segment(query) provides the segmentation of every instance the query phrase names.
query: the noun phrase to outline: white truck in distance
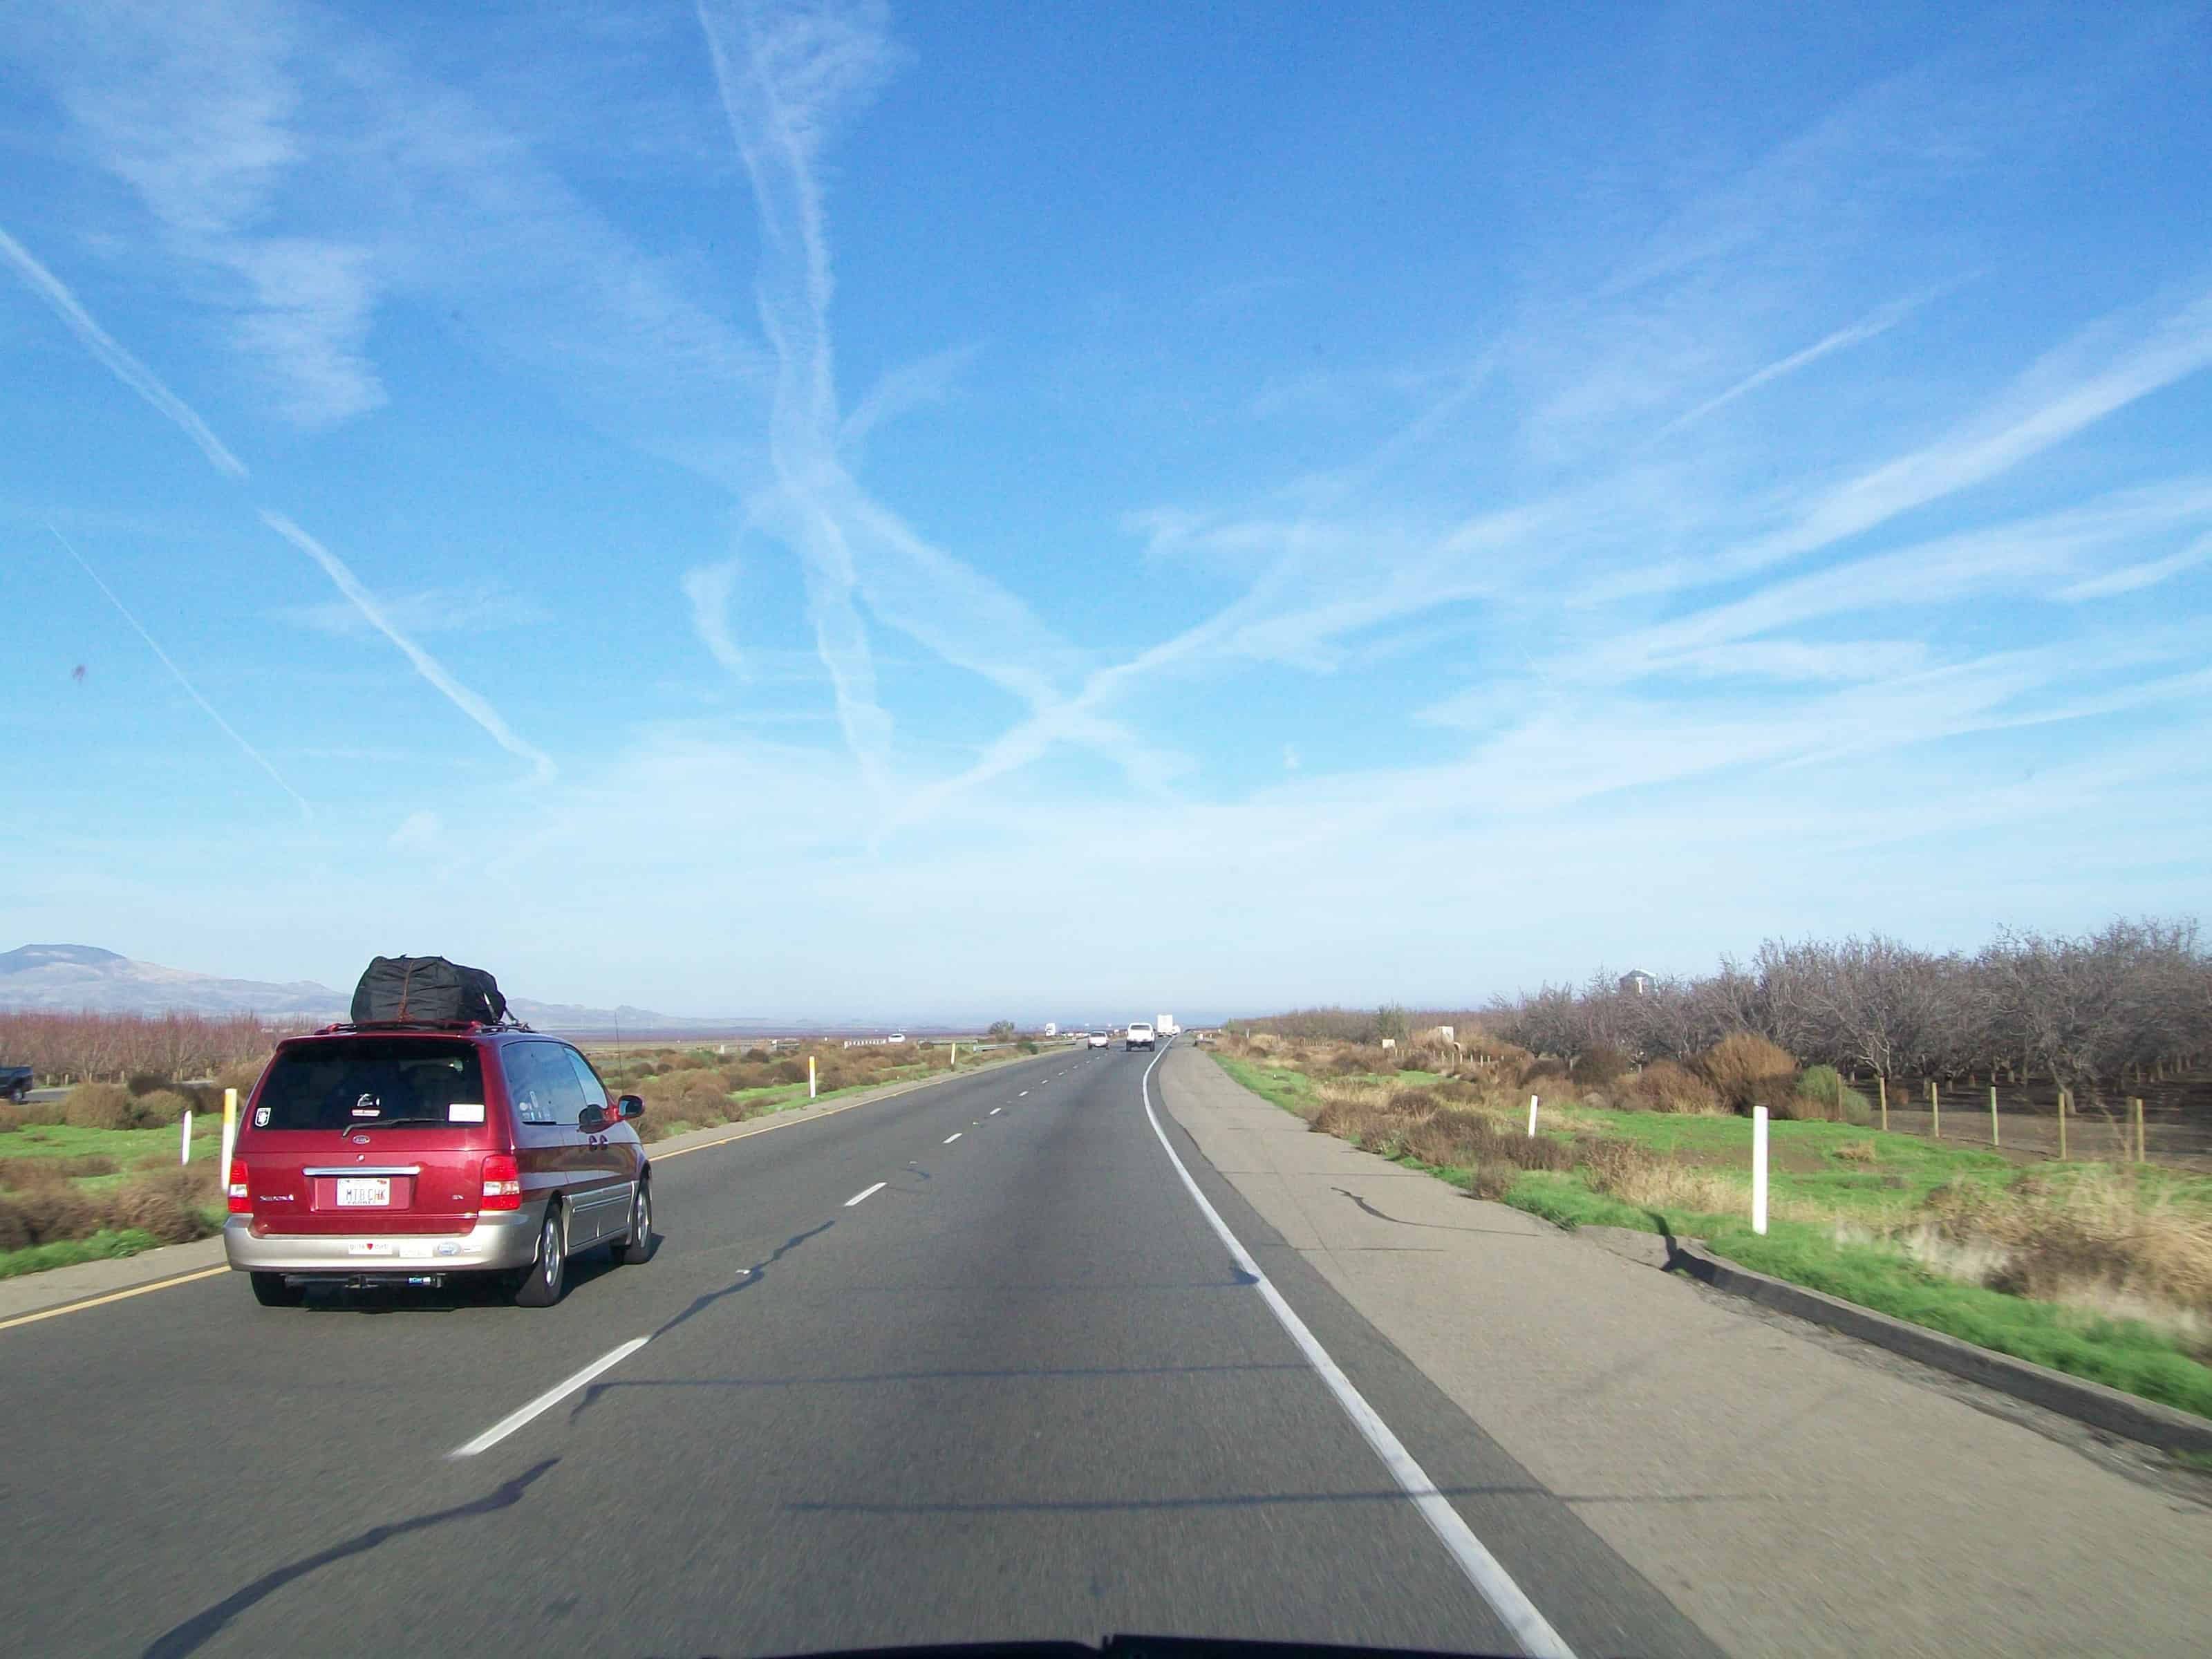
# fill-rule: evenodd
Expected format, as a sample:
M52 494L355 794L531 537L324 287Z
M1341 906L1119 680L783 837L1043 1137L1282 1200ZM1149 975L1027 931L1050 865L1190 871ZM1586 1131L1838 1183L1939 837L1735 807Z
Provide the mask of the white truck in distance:
M1164 1037L1172 1037L1179 1033L1180 1028L1171 1014L1163 1013L1158 1016L1153 1025L1157 1035Z
M1151 1049L1155 1047L1155 1036L1153 1028L1148 1024L1139 1022L1131 1024L1127 1029L1125 1038L1125 1050L1134 1050L1139 1048Z

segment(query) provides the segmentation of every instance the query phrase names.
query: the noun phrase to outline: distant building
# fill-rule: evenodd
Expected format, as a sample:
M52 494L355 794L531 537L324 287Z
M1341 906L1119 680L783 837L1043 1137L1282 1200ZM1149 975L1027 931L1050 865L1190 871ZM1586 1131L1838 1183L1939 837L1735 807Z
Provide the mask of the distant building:
M1621 976L1618 982L1620 990L1625 994L1640 995L1650 994L1656 985L1654 976L1642 970L1632 970Z

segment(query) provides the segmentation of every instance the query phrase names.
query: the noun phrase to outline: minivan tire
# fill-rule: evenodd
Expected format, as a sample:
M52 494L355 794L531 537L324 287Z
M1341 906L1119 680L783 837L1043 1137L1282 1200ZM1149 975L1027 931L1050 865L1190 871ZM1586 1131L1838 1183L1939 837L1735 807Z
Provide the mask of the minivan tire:
M262 1306L287 1308L301 1306L305 1298L305 1285L288 1283L281 1273L254 1271L249 1274L255 1298Z
M634 1199L629 1234L615 1248L616 1261L623 1265L642 1265L650 1261L653 1253L652 1211L649 1181L640 1180Z
M557 1203L549 1202L539 1235L537 1261L525 1272L513 1297L516 1306L529 1308L550 1307L559 1301L565 1287L566 1228L564 1215Z

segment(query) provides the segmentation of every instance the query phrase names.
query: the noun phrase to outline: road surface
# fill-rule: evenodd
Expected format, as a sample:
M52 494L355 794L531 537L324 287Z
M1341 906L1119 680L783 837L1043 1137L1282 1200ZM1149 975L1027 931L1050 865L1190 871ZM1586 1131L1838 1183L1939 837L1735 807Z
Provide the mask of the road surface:
M559 1308L526 1312L466 1296L354 1297L267 1310L229 1273L0 1331L0 1397L9 1428L0 1483L0 1650L33 1654L739 1653L1147 1632L1512 1652L1525 1647L1498 1612L1497 1583L1520 1592L1574 1653L1711 1654L1705 1638L1316 1279L1284 1282L1279 1294L1494 1561L1488 1592L1412 1501L1176 1172L1170 1143L1233 1228L1241 1211L1170 1119L1156 1133L1143 1084L1152 1054L1071 1050L659 1164L657 1257L640 1268L580 1261ZM604 1363L594 1378L530 1415L549 1389Z

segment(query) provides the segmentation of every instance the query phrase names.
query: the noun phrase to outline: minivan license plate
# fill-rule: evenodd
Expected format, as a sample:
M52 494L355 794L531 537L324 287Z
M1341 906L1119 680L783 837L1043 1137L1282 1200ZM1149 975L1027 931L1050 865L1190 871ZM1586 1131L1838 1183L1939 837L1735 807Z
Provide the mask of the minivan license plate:
M388 1206L390 1201L390 1178L349 1177L338 1179L337 1182L337 1203L340 1207Z

